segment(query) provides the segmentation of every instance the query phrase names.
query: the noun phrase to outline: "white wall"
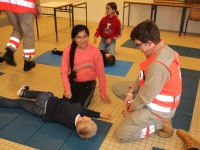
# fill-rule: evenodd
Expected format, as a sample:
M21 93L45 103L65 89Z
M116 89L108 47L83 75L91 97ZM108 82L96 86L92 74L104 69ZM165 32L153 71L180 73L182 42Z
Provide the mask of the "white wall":
M175 31L179 31L181 18L182 10L182 8L174 7L170 7L158 6L157 12L156 23L160 29L167 30ZM106 4L111 1L105 0L84 0L87 1L88 11L88 21L95 22L99 22L101 18L105 15L105 10ZM130 14L130 26L135 26L139 23L147 19L150 19L151 7L151 5L143 5L133 4L135 5L131 5ZM187 32L198 33L200 33L200 22L189 21ZM77 8L74 9L75 16L75 20L85 20L85 9ZM117 3L119 14L119 18L122 24L123 6L123 0L113 0ZM125 13L124 24L127 25L128 23L128 8L125 9ZM58 13L56 14L60 17L69 17L68 13ZM52 1L58 1L62 2L67 0L41 0L41 3L44 3ZM131 1L142 2L151 2L154 0L133 0ZM42 9L43 12L53 13L53 9ZM187 9L187 11L185 20L186 22L190 9ZM80 0L70 0L73 1L82 1ZM185 26L184 29L185 31Z

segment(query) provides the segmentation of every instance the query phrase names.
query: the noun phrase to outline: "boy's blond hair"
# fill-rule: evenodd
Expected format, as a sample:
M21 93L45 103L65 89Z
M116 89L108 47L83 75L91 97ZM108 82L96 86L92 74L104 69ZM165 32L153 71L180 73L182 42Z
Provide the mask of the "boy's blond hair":
M93 122L95 121L89 120L85 121L78 121L76 125L76 130L79 135L82 139L86 140L92 137L96 134L97 130L97 126L96 123Z

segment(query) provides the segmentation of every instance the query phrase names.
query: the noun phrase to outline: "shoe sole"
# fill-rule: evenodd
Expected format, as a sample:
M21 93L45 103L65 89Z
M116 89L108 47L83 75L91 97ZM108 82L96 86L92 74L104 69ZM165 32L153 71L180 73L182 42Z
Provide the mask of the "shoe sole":
M159 135L159 131L157 131L157 135L160 137L164 138L168 138L172 136L174 132L174 128L171 134L167 136L163 136Z
M21 97L23 96L20 96L21 94L22 89L26 88L24 89L29 90L29 86L27 85L25 85L21 87L17 92L17 96Z
M24 67L23 71L24 70L25 71L29 71L37 65L35 64L36 65L32 66L29 68Z
M187 132L183 130L180 130L183 132L188 136L194 141L200 145L200 141L198 141ZM176 131L177 136L181 139L178 135ZM178 130L177 129L177 131L178 131Z
M8 64L12 66L16 66L16 62L15 64L14 60L12 60L8 57L4 55L2 58L2 60L6 62Z

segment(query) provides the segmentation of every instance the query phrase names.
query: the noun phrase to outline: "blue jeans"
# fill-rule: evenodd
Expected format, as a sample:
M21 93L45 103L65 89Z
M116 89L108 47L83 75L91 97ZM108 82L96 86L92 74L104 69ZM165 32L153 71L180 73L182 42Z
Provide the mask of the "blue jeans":
M45 105L45 104L49 99L49 98L54 96L53 93L49 92L33 91L25 91L24 96L24 98L30 98L28 99L21 99L23 98L16 99L12 99L0 96L0 107L11 108L19 108L23 109L32 114L36 116L41 117L44 115ZM29 99L34 99L37 101L33 101Z
M116 39L113 39L110 44L105 44L107 39L109 38L101 38L101 40L98 47L99 50L106 50L107 47L108 49L108 53L112 55L116 54L115 53L115 51Z

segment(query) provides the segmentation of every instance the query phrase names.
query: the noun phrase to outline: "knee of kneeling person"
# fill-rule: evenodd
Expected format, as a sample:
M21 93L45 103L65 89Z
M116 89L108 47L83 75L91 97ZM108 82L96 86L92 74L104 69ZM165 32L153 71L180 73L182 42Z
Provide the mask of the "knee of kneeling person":
M120 142L124 142L128 141L126 135L125 137L124 133L119 130L115 130L114 134L117 141Z

